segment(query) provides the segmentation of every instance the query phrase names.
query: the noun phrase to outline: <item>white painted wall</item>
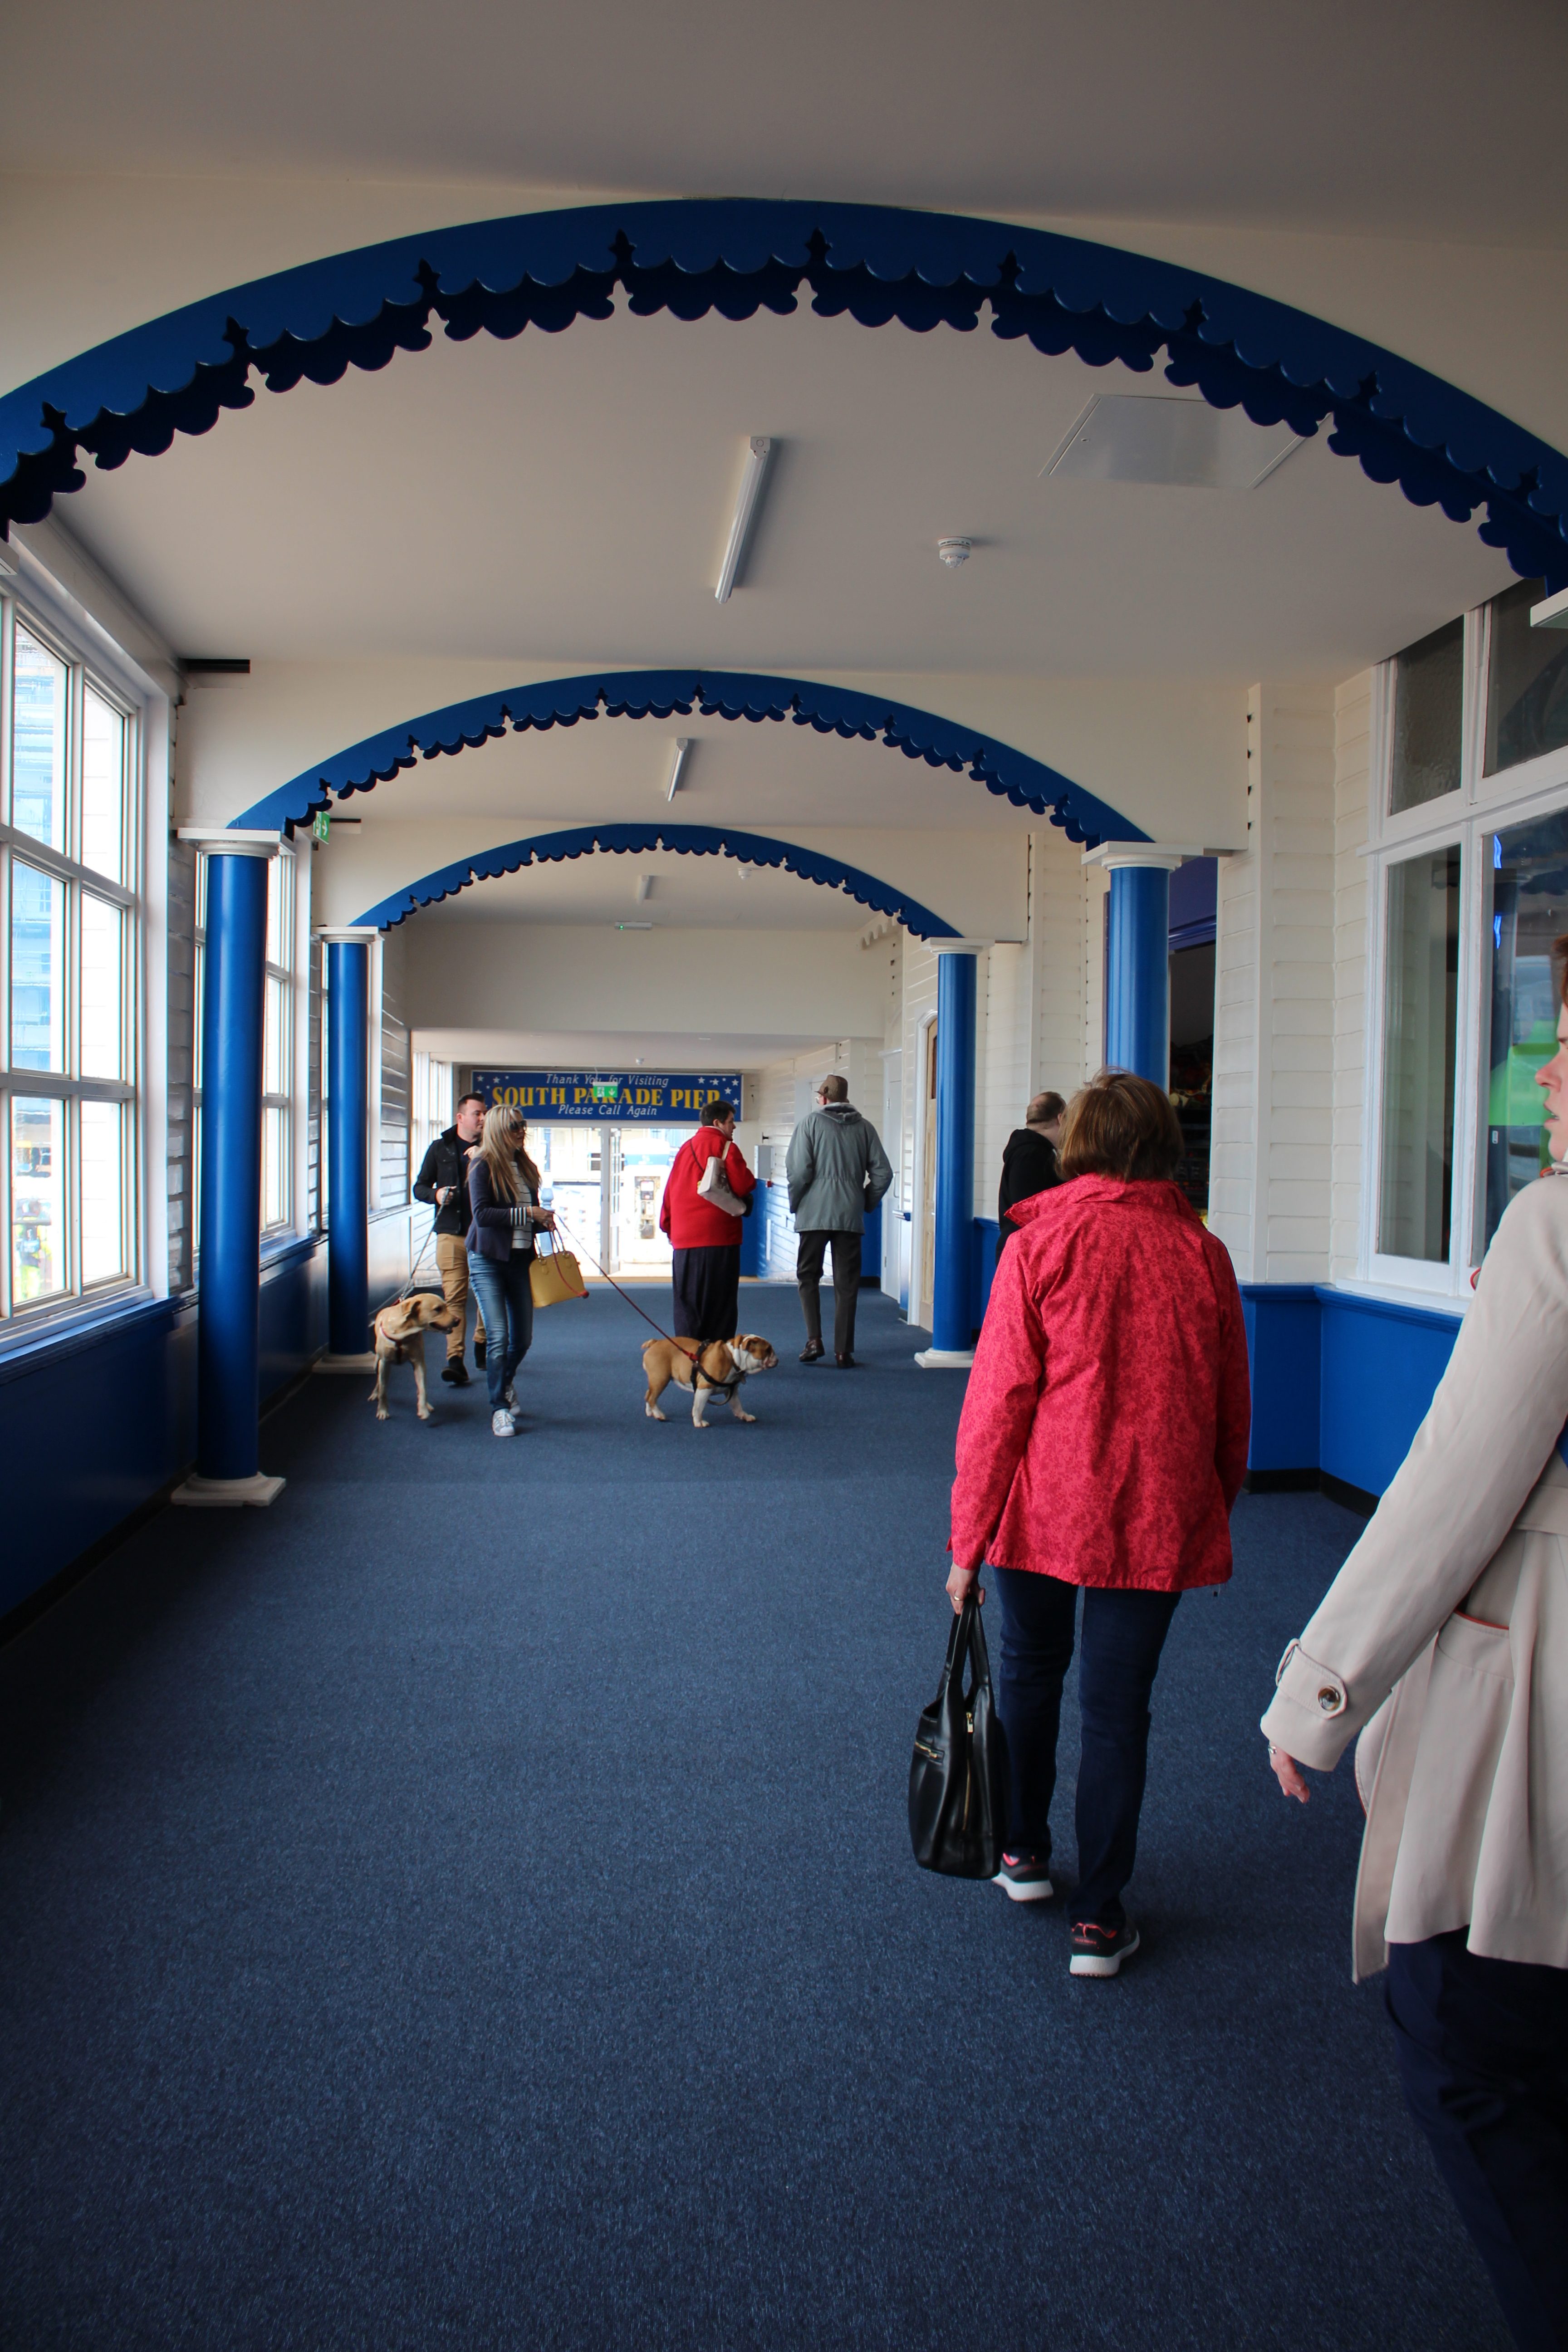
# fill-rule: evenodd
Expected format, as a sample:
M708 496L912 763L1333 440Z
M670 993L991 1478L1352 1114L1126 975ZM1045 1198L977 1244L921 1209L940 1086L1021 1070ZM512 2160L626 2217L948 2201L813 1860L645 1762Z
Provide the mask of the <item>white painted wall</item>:
M754 1036L881 1035L885 976L853 932L751 933L742 941L726 933L660 931L638 933L560 925L421 925L413 918L407 924L406 992L410 1026L420 1031L531 1029L633 1031L650 1036L734 1025Z

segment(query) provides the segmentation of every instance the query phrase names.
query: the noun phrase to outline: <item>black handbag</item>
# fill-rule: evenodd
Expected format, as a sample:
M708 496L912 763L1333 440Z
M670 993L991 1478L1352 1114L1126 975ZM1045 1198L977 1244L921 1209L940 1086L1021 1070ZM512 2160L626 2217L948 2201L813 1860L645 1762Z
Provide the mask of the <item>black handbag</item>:
M913 1853L920 1865L948 1875L989 1879L999 1872L1006 1832L1008 1780L1005 1731L995 1712L980 1607L972 1595L953 1621L939 1693L921 1716L911 1760L909 1789L909 1818Z

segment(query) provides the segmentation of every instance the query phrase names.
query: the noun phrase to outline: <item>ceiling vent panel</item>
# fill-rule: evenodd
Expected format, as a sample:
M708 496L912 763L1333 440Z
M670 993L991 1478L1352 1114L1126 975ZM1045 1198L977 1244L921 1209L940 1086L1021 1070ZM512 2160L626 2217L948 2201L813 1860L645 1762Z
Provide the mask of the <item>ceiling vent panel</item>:
M1240 407L1218 411L1201 400L1159 395L1101 394L1092 398L1042 472L1051 478L1188 488L1246 489L1257 487L1300 446L1300 438L1284 424L1267 428L1255 425Z

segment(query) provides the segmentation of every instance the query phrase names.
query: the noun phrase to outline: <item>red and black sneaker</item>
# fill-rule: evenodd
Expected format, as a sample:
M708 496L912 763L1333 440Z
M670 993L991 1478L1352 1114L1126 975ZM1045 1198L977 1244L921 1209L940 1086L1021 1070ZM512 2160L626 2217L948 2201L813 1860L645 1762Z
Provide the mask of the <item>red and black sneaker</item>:
M1003 1886L1012 1900L1018 1902L1047 1901L1053 1898L1054 1889L1048 1874L1048 1866L1032 1855L1004 1853L1001 1866L993 1882Z
M1123 1960L1137 1951L1141 1941L1137 1930L1128 1922L1113 1929L1092 1922L1077 1922L1072 1927L1069 1973L1076 1977L1110 1978L1117 1976Z

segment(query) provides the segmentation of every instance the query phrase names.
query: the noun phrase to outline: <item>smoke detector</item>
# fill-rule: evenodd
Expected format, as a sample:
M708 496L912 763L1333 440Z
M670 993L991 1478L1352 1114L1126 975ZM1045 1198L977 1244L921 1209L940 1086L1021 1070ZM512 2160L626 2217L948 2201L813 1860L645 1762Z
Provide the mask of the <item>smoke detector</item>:
M971 556L973 541L965 537L945 537L938 541L937 551L940 560L946 568L955 569L963 565Z

